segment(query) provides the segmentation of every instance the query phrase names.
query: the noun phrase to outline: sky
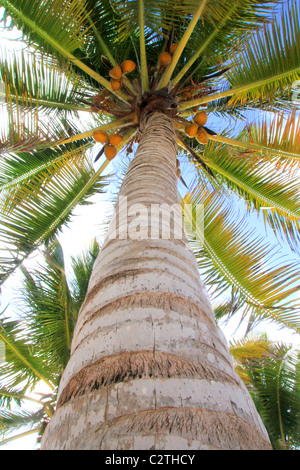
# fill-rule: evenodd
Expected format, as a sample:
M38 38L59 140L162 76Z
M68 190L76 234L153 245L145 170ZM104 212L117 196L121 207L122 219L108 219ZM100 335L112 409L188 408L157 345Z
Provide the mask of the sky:
M99 194L95 198L95 204L91 206L78 207L70 224L62 230L59 239L63 247L66 260L70 257L80 253L89 246L91 239L96 235L101 242L101 236L99 236L103 229L103 220L106 220L112 209L110 198L106 195ZM299 336L286 329L281 329L269 324L261 324L256 330L256 332L267 330L269 337L275 341L285 341L299 347ZM35 435L31 435L1 447L0 450L7 450L36 449L36 439ZM5 284L3 288L2 305L3 306L10 302L14 297L17 287L19 281L18 274L14 274ZM238 315L226 325L221 326L228 340L240 337L244 332L243 328L238 328L240 319ZM36 252L27 262L27 266L33 266L38 260L38 255ZM183 166L183 174L187 174L190 165L186 162ZM11 39L17 33L12 32ZM11 46L16 46L10 40ZM14 308L11 309L12 315ZM110 171L111 167L107 169Z

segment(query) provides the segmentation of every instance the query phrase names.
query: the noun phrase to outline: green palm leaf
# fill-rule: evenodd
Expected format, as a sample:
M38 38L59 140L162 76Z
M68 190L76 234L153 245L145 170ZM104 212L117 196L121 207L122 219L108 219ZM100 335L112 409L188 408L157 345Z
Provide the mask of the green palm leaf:
M88 251L77 257L72 257L71 268L71 279L66 273L62 248L58 241L54 241L43 253L43 262L34 270L29 271L23 267L23 285L19 297L23 310L22 317L28 329L32 343L38 345L46 356L51 358L52 368L52 376L58 378L65 367L70 355L70 349L73 332L76 322L78 313L87 291L88 283L99 248L95 240Z
M37 0L25 3L21 0L12 1L8 0L2 0L1 3L9 14L13 15L14 20L16 24L25 34L29 36L33 44L36 42L52 54L54 45L61 44L61 48L70 53L82 48L88 39L88 29L85 25L86 17L87 13L86 8L87 2L75 0L66 2L62 0L48 0L42 3ZM35 14L33 19L32 16L33 10Z
M20 406L23 401L26 400L36 403L40 403L39 401L31 397L24 395L24 394L23 390L21 390L10 388L11 389L5 388L0 388L0 406L3 407L10 408L12 404L16 404L16 405Z
M78 313L71 295L66 277L60 244L56 243L50 247L50 251L45 252L46 265L38 270L32 275L23 267L24 281L20 301L25 307L26 317L25 321L29 325L30 333L37 345L51 358L52 366L52 375L59 377L69 358L71 341L73 331Z
M95 238L91 243L89 249L79 257L71 257L71 263L73 274L71 283L71 287L72 297L77 305L78 311L84 300L88 287L88 283L92 272L93 266L98 254L100 249Z
M4 85L3 90L1 90L1 98L8 101L16 102L21 106L37 106L41 110L55 113L62 109L76 111L89 109L89 107L84 107L79 100L83 93L88 93L88 87L82 89L82 83L72 70L67 70L63 73L58 63L52 58L35 53L29 52L26 48L19 51L10 51L1 46L0 63L0 79Z
M299 53L300 37L299 32L300 28L299 17L299 10L295 1L294 7L290 7L288 13L282 16L280 26L275 20L271 27L265 28L263 35L257 35L253 40L248 43L247 47L239 56L239 65L236 64L227 75L228 80L232 88L244 87L251 83L251 90L245 90L234 94L233 101L241 100L249 98L253 100L270 97L277 88L283 89L294 81L300 77L300 57ZM260 81L264 82L262 84L256 83Z
M0 424L2 428L4 428L6 433L14 431L24 426L28 426L31 427L41 422L44 415L43 410L40 410L36 412L28 412L24 410L17 411L13 411L3 410L0 409ZM0 441L0 446L7 442L6 440L4 441Z
M276 155L281 158L280 162L282 167L284 168L285 159L287 160L287 164L294 161L297 165L300 159L300 123L297 118L295 112L288 115L282 114L282 113L276 116L271 120L264 119L261 123L252 124L249 129L249 137L254 144L260 145L263 152L270 155Z
M40 48L46 52L56 53L58 58L66 60L85 74L86 79L91 78L112 92L110 82L86 64L75 55L89 40L89 28L86 24L87 19L86 2L75 0L65 2L64 0L46 0L41 7L40 0L35 0L34 3L26 4L26 8L21 0L13 3L7 0L2 0L2 4L13 17L17 27L21 28L26 39L27 35L32 46ZM128 98L122 91L116 91L119 98L126 102ZM33 22L32 17L33 9L39 12ZM51 20L49 20L49 11L52 11Z
M220 5L221 11L221 17L219 21L206 22L202 30L196 29L193 33L190 40L186 45L190 56L176 76L172 81L173 85L177 84L187 73L193 73L193 78L197 73L199 66L202 62L207 62L212 65L221 64L224 60L228 60L231 48L237 47L244 38L245 30L249 35L249 30L257 28L260 23L264 23L265 19L265 14L269 6L250 1L246 1L242 3L238 1L232 1L230 2L224 2ZM223 40L226 36L226 41Z
M81 149L71 144L55 148L51 148L39 151L31 152L19 152L15 154L7 154L3 156L0 162L0 170L1 174L0 183L0 188L3 201L3 192L5 197L7 193L5 191L10 190L37 178L42 182L42 178L47 179L47 171L52 171L56 164L60 165L60 162L72 161L75 162L82 160L82 151L86 151L84 147Z
M52 163L52 165L20 185L3 192L1 203L1 209L2 217L0 227L0 238L3 245L2 251L0 276L2 281L35 249L41 244L52 237L62 225L69 221L74 207L78 204L84 204L90 196L103 189L103 180L101 176L103 165L96 173L83 150L79 149L76 154L72 156L72 161L68 154Z
M266 357L270 357L275 359L279 357L275 352L273 343L264 336L256 338L257 337L247 337L242 339L234 340L230 340L230 351L236 363L247 363L248 360L255 362L256 361L258 362L262 359Z
M279 450L288 449L292 450L298 448L300 442L299 423L300 412L299 399L299 358L287 345L272 343L270 341L258 338L257 340L253 339L247 339L243 341L231 343L230 349L237 362L237 370L246 381L251 394L267 429L274 449ZM252 351L256 351L254 355Z
M230 104L238 104L250 100L255 103L257 101L266 99L271 102L273 96L280 90L282 94L287 87L300 77L300 58L299 54L300 42L299 8L295 1L287 12L282 13L280 24L275 18L271 26L265 26L263 32L259 31L256 36L250 38L246 43L241 52L231 61L230 70L226 75L228 83L226 90L197 100L187 101L179 107L182 110L212 101L225 97L231 96Z
M207 285L215 288L218 293L233 287L237 290L246 307L246 312L250 311L258 318L271 318L277 322L298 330L300 326L298 312L299 306L297 300L293 300L293 296L299 289L300 273L298 263L282 259L275 248L267 245L264 239L248 227L246 221L238 217L229 201L223 194L219 194L207 185L205 188L196 189L195 192L186 196L184 202L190 204L195 208L199 204L204 204L204 233L202 233L196 220L194 212L187 211L187 219L192 226L196 228L196 240L194 231L191 237L190 243L199 261L199 268L204 274Z
M299 241L300 231L299 219L300 215L299 205L300 201L299 184L299 178L297 173L288 172L279 172L277 168L281 168L281 160L275 159L272 161L263 161L260 154L252 153L237 153L223 145L212 142L206 146L204 153L201 157L209 167L213 170L215 175L220 178L220 181L224 181L228 188L244 198L249 208L254 208L258 211L262 212L265 220L272 228L277 235L281 234L289 243L293 249L297 249L297 245Z
M70 345L78 313L86 293L89 279L99 248L96 240L92 241L90 248L79 256L72 258L72 274L70 280L66 275L64 257L61 245L56 240L43 251L42 263L34 269L29 270L23 266L22 270L23 276L22 287L17 294L17 298L20 303L20 317L13 323L4 322L6 336L10 338L10 344L7 348L7 352L14 348L15 353L21 360L12 360L11 354L6 355L10 364L4 364L0 371L8 384L4 387L0 387L0 432L6 437L0 442L0 446L34 431L42 434L46 423L53 414L56 398L56 391L53 387L58 385L62 372L65 367L70 355ZM45 380L42 374L42 370L47 370L49 376L47 380L54 392L46 395L42 394L40 399L33 398L26 393L31 391L33 383L41 379ZM29 401L36 405L38 411L27 411L26 405ZM10 433L24 427L28 430L17 435L10 436ZM29 376L31 380L24 381ZM21 388L15 388L20 383Z
M15 321L9 321L6 319L2 319L0 326L0 339L4 342L5 346L6 362L0 365L1 376L7 387L15 387L22 384L23 388L32 388L39 380L43 380L50 388L54 388L51 382L51 374L36 349L33 351L31 346L27 342L25 337L21 338L19 337L22 330L17 325Z

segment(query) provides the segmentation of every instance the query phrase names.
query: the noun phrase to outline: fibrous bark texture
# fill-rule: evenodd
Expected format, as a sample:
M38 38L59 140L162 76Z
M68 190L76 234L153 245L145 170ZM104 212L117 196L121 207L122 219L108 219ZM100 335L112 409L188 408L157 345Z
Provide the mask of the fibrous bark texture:
M185 237L174 237L176 221L171 228L169 238L161 236L165 221L160 222L157 238L150 236L156 233L146 216L141 214L164 204L173 205L178 203L176 171L176 138L171 120L165 115L155 112L147 117L138 149L122 185L113 221L90 280L87 296L81 309L73 339L71 357L60 383L57 409L43 437L42 449L270 449L268 436L246 388L234 370L225 339L216 324L208 296L200 279L197 264Z

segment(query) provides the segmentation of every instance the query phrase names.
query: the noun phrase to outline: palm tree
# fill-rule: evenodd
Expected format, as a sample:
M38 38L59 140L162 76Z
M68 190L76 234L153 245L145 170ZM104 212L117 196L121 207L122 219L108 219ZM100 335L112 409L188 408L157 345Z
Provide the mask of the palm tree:
M298 100L291 101L300 72L300 35L299 12L296 2L290 0L287 10L279 11L280 2L224 0L179 1L60 0L0 0L7 26L14 23L21 31L28 48L11 58L2 54L1 69L7 119L1 137L1 237L6 248L2 257L2 281L38 246L48 240L68 221L76 204L86 202L91 195L103 189L104 170L118 151L126 147L129 153L138 146L121 187L114 218L95 266L74 332L70 359L60 382L57 409L45 432L42 448L70 449L195 448L202 449L270 449L269 438L245 387L234 370L224 336L218 327L186 235L179 232L177 177L183 182L176 160L178 148L194 162L198 177L181 202L188 206L187 220L194 229L189 237L206 280L221 291L233 286L238 292L252 320L267 317L299 330L299 319L295 294L298 290L299 271L296 261L278 261L277 253L235 213L234 200L245 200L249 210L263 212L265 222L298 257L299 227L299 199L297 171L299 160ZM148 225L148 214L156 223L165 207L174 209L169 236L164 237L165 219L154 227ZM95 159L103 163L94 169L89 151L95 139L104 144ZM196 204L204 204L205 238L195 219ZM259 118L254 125L244 124L250 110ZM238 124L228 129L229 118Z
M5 438L0 441L0 445L32 433L37 433L41 436L49 420L53 415L56 403L57 388L63 371L68 361L70 354L70 345L79 309L84 299L93 265L99 251L99 244L94 239L87 252L83 252L80 256L71 258L71 272L67 276L62 248L58 241L52 242L43 253L41 265L30 271L22 265L23 277L21 287L16 299L20 312L17 319L11 320L5 317L3 312L0 324L0 339L5 343L6 361L0 365L1 380L0 385L0 429ZM43 392L31 394L41 383ZM10 434L26 427L26 431L12 435ZM27 404L33 404L30 410Z

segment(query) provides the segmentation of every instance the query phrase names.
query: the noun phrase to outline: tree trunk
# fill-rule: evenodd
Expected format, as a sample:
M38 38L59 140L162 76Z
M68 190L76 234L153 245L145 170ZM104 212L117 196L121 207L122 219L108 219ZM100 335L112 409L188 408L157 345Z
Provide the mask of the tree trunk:
M111 225L110 232L96 262L85 301L81 309L73 339L71 357L60 383L57 409L45 432L42 442L42 449L218 449L270 449L268 436L246 388L234 370L224 336L215 323L214 315L205 289L200 279L195 258L189 247L185 237L174 237L176 227L171 227L170 237L162 237L163 225L160 234L155 240L146 219L137 217L136 211L150 210L163 204L178 204L176 169L176 136L171 120L163 114L154 111L147 119L138 149L123 182L116 208L115 226ZM122 211L126 209L127 202L127 219ZM143 221L138 228L137 221Z

